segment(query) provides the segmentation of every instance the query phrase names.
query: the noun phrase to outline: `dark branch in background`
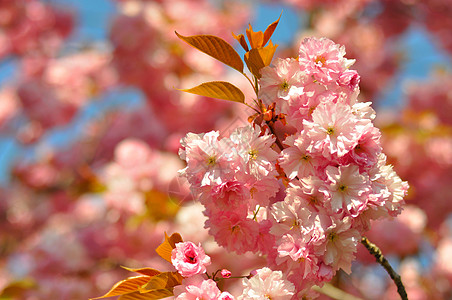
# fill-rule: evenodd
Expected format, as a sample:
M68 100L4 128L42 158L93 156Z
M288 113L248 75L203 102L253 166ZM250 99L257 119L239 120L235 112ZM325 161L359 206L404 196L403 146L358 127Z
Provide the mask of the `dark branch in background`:
M401 280L401 279L400 275L395 272L387 260L383 255L380 249L374 244L369 241L366 237L362 237L361 242L367 249L376 259L377 262L384 267L384 268L388 273L396 285L397 286L397 290L402 300L408 300L408 297L404 286Z

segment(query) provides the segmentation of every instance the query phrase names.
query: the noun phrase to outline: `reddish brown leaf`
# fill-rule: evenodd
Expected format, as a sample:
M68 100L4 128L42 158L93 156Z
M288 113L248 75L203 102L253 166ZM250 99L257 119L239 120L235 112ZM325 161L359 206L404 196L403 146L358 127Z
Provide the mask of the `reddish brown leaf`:
M153 277L152 278L147 284L140 289L140 293L150 292L150 291L166 289L171 290L176 286L181 284L182 282L183 277L177 272L165 272L160 274Z
M262 31L254 32L251 25L250 23L248 29L246 29L246 34L251 47L253 49L259 48L263 46L263 43L264 35Z
M178 233L173 233L169 238L168 240L172 248L175 248L176 247L175 244L181 242L183 242L183 240L180 234Z
M118 299L120 300L153 300L165 298L170 296L174 296L172 290L164 289L160 289L162 290L157 290L145 293L135 292L129 294L123 295Z
M214 81L212 82L207 82L190 89L183 89L183 91L203 96L225 100L233 101L237 102L244 103L245 97L243 93L239 88L228 82L220 81Z
M161 272L157 270L150 268L137 268L139 269L130 268L122 266L122 268L123 268L129 271L138 273L144 275L152 277L153 276L160 274Z
M156 252L163 258L171 263L171 253L174 248L175 248L175 244L179 242L182 242L182 238L179 233L175 233L170 236L169 238L167 235L165 231L165 240L162 244L157 247Z
M280 20L282 13L281 13L280 17L274 22L268 26L264 33L264 36L262 46L265 46L270 39L276 28Z
M152 277L148 276L138 276L134 277L130 277L117 283L111 288L109 292L102 296L101 297L93 298L90 300L105 298L115 296L128 294L137 291L139 291L143 285L147 284Z
M185 37L175 32L178 37L197 49L207 54L231 67L243 73L243 62L238 54L229 43L218 37L211 35L201 35L189 36Z
M261 76L260 71L263 67L270 65L274 54L278 45L274 45L270 40L270 44L263 48L252 49L245 54L245 61L248 67L252 74L258 78L262 77Z
M237 37L234 33L232 33L234 38L239 42L243 49L247 52L249 51L249 49L245 39L245 36L243 34L239 34Z

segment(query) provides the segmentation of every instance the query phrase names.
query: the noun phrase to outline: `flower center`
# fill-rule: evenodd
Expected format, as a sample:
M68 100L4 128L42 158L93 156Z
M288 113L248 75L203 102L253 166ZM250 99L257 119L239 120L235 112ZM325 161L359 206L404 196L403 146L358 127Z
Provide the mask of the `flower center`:
M308 200L311 205L315 205L319 203L317 202L319 202L317 197L313 195L309 197Z
M188 262L192 263L196 263L196 254L192 249L191 251L187 251L185 254L185 257Z
M357 144L355 148L354 149L355 152L358 153L364 152L364 148L361 144Z
M319 64L320 63L322 67L326 62L326 58L324 56L320 55L316 57L315 62L317 64Z
M280 89L284 91L285 92L287 92L290 87L290 86L286 80L284 80L280 85Z
M335 131L333 127L328 127L326 131L328 135L332 135L336 132Z
M258 151L259 150L254 149L252 150L251 150L248 152L250 160L251 159L257 159Z
M309 155L305 154L306 155L301 156L300 160L309 161L311 157Z
M210 156L207 160L207 164L210 166L212 166L216 164L216 157L214 156Z
M341 184L341 186L340 184L338 190L342 192L346 192L348 189L348 188L345 184Z
M336 232L330 232L327 237L327 238L333 242L338 239L338 236Z
M300 226L300 224L298 220L293 220L293 221L292 225L290 229L299 228Z
M239 225L235 225L231 228L231 232L240 231L240 226Z

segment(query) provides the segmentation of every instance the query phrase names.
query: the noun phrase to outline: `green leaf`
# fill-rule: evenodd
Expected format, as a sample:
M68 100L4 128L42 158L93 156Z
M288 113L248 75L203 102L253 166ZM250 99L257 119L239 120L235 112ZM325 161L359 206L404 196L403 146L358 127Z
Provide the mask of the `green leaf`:
M239 88L228 82L220 81L215 81L211 82L206 82L199 85L193 88L189 89L184 89L180 90L186 92L208 97L237 102L244 103L245 97L243 93Z
M174 233L169 237L168 237L165 231L165 239L163 243L157 247L156 252L164 259L171 263L171 253L174 248L175 248L175 244L183 241L182 238L179 233Z
M240 56L229 43L218 37L211 35L199 35L189 36L185 37L175 32L178 37L186 42L190 45L199 50L207 54L231 67L237 70L242 73L244 66Z

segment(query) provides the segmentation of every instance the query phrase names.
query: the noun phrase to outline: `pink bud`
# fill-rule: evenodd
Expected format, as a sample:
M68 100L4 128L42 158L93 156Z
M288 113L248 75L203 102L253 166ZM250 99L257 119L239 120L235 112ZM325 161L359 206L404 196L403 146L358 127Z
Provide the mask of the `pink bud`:
M227 278L231 277L232 274L231 271L230 271L226 269L222 269L221 271L221 275L223 278Z
M256 274L257 276L257 270L252 270L249 275L248 278L251 278L255 276Z

